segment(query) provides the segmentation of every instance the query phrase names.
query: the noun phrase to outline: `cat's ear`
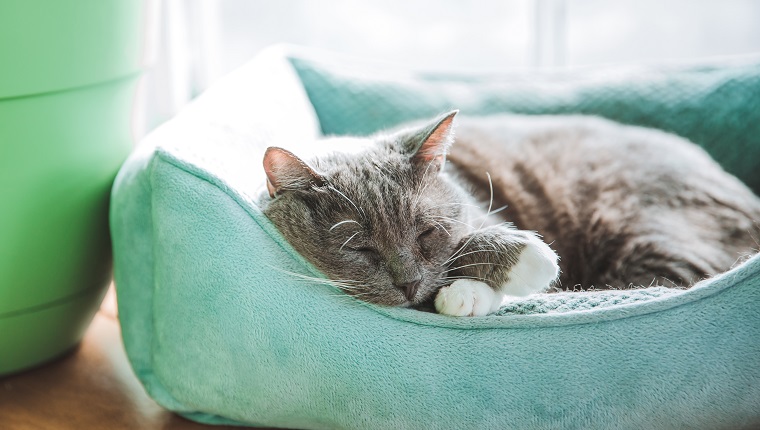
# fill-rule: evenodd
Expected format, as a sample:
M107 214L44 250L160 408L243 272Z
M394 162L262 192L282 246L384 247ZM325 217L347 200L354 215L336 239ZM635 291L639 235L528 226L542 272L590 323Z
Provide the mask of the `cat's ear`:
M314 185L321 186L325 184L325 178L292 153L284 149L276 147L270 147L265 151L263 162L264 168L267 178L267 187L270 197L274 197L283 191L307 189Z
M446 155L454 139L454 130L453 126L455 117L459 111L455 110L440 117L416 131L406 139L406 147L412 155L412 161L417 164L425 167L426 171L431 167L440 170L445 162Z

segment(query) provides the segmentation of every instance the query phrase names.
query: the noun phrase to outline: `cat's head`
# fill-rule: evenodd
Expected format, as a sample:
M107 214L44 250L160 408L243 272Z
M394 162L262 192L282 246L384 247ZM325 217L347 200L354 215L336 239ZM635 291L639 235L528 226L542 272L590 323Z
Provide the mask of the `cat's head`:
M348 293L368 302L397 306L417 305L431 298L444 282L448 260L466 232L464 198L461 192L442 171L447 151L453 140L454 111L426 125L390 134L371 137L372 143L369 150L356 154L337 153L305 162L286 150L272 147L265 152L264 160L269 196L265 203L264 212L296 250Z

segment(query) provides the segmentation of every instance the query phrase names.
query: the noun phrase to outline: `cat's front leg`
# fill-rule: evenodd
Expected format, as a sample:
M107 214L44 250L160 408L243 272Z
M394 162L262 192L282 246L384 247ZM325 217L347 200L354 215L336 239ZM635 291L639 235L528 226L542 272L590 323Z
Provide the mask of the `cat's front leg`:
M494 226L475 231L461 240L458 250L450 260L448 277L454 280L452 284L439 290L435 300L435 307L438 313L457 316L480 316L493 312L500 306L505 295L522 296L546 290L555 280L559 274L558 257L546 244L533 233L500 226Z

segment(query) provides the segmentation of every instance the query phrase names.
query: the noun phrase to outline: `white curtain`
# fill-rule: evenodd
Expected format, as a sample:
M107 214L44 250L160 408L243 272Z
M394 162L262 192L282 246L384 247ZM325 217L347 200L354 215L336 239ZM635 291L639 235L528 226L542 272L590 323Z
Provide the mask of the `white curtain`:
M245 62L265 46L280 42L287 42L404 64L417 69L445 69L459 71L491 71L509 68L553 68L594 63L626 63L760 52L760 2L753 0L632 0L468 0L332 0L326 1L292 0L154 0L149 45L153 54L150 68L143 79L134 124L137 138L169 118L217 79Z

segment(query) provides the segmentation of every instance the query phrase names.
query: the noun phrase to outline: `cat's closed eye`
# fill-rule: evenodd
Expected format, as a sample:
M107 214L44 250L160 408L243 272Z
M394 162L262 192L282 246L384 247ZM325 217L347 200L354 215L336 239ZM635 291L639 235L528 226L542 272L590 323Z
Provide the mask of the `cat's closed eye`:
M426 229L423 232L418 235L418 241L423 240L429 237L435 232L436 228L434 227L430 227Z
M371 247L367 246L361 246L359 247L348 247L347 249L352 252L362 255L369 258L374 258L380 255L377 250Z
M438 247L440 246L440 240L437 240L439 231L443 231L438 227L432 226L423 230L417 237L417 242L421 250L426 257L429 257L432 252Z

